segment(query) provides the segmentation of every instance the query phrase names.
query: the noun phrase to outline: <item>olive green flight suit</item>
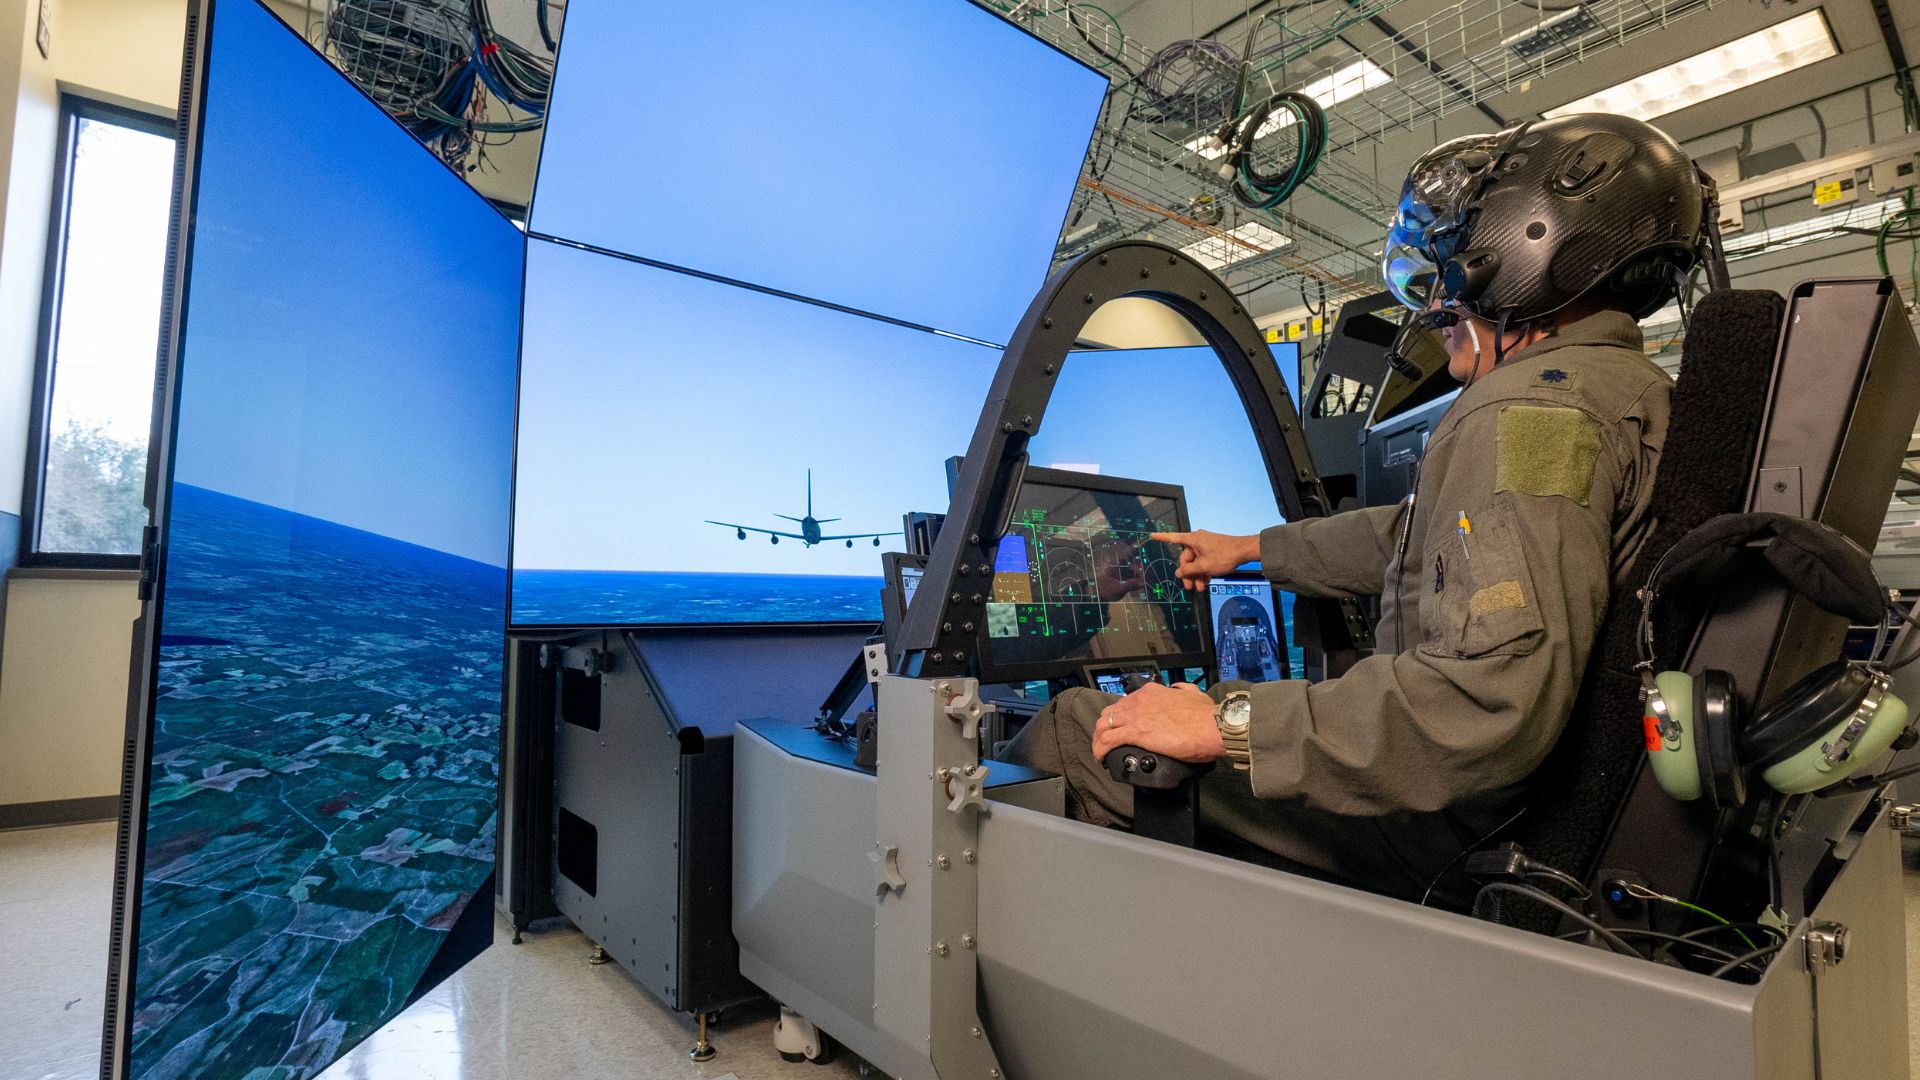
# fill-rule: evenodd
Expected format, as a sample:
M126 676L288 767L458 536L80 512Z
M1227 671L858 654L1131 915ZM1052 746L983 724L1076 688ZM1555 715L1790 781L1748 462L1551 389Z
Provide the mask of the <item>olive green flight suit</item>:
M1533 774L1566 725L1612 589L1622 584L1651 527L1647 506L1669 415L1670 378L1643 356L1641 332L1629 315L1609 310L1562 327L1467 387L1433 430L1412 500L1269 528L1261 536L1262 568L1275 585L1306 597L1382 597L1376 652L1335 680L1252 685L1251 769L1241 772L1224 761L1202 783L1202 820L1276 855L1388 894L1419 898L1456 855L1513 816ZM1042 711L1009 746L1006 757L1066 776L1071 813L1097 824L1129 823L1132 793L1091 759L1093 727L1110 696L1071 689Z

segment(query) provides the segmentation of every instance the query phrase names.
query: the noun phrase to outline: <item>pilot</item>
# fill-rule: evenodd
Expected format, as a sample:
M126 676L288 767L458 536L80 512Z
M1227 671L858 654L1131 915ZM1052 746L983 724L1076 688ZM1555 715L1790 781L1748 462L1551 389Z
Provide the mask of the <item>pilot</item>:
M1382 259L1387 285L1421 325L1439 330L1460 395L1433 431L1413 496L1403 502L1276 526L1252 537L1197 531L1164 537L1183 546L1179 575L1191 588L1257 559L1274 585L1307 597L1381 597L1376 651L1336 679L1195 687L1152 685L1122 699L1078 688L1061 694L1007 747L1007 758L1064 775L1075 817L1120 828L1130 824L1132 791L1100 767L1108 750L1131 744L1187 761L1221 763L1201 783L1203 821L1277 857L1386 894L1421 899L1459 853L1495 832L1517 812L1528 781L1566 726L1611 590L1621 586L1652 525L1647 508L1668 419L1671 379L1645 357L1637 321L1687 292L1688 273L1704 256L1705 190L1684 151L1654 127L1622 116L1586 113L1446 142L1418 159L1407 177Z

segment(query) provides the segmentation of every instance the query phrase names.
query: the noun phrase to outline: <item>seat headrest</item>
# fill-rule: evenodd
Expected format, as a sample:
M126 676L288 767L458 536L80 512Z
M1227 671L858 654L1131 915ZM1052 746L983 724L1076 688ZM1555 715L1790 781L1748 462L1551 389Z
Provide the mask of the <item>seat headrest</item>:
M1756 561L1763 561L1796 591L1827 612L1848 618L1858 624L1878 624L1885 611L1888 597L1875 576L1868 553L1850 539L1822 522L1780 513L1756 512L1718 515L1677 541L1664 557L1659 573L1661 585L1683 582L1702 584L1721 582L1743 568L1751 570Z

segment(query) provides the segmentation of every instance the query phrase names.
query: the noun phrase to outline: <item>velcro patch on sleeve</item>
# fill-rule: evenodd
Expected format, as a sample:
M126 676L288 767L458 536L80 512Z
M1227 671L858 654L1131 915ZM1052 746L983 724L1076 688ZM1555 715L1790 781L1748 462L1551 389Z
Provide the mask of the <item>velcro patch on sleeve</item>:
M1569 497L1581 506L1587 506L1600 448L1600 429L1598 423L1581 410L1554 406L1509 405L1501 409L1498 423L1496 492L1514 491L1529 495Z
M1518 581L1509 579L1481 589L1473 594L1469 602L1470 614L1476 618L1496 612L1526 606L1524 592Z

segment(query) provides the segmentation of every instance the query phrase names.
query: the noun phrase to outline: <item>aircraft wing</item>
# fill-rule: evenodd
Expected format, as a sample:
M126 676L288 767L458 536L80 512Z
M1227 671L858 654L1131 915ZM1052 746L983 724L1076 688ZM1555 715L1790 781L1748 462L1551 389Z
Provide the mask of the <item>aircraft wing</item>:
M889 532L862 534L849 534L821 536L821 542L861 539L869 539L903 535L899 530Z
M800 534L795 533L736 524L708 519L705 523L731 528L737 530L805 541L805 537Z

